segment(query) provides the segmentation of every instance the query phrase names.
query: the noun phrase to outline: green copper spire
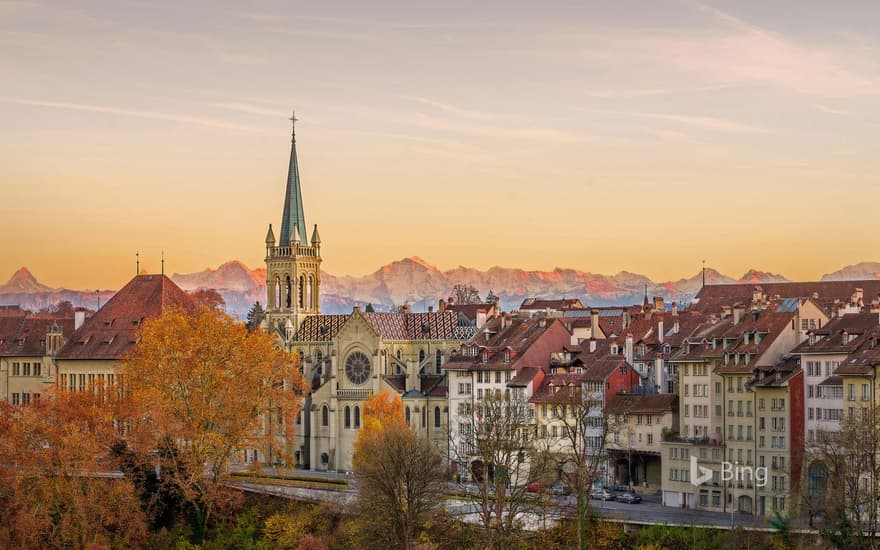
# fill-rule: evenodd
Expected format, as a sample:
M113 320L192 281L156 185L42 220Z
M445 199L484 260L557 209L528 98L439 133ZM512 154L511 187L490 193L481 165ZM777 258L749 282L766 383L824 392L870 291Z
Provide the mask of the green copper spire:
M295 140L295 125L296 119L293 115L290 119L293 125L291 151L285 198L280 237L280 246L286 246L290 244L294 225L298 230L299 236L304 239L307 234L302 199ZM308 245L307 241L300 244Z

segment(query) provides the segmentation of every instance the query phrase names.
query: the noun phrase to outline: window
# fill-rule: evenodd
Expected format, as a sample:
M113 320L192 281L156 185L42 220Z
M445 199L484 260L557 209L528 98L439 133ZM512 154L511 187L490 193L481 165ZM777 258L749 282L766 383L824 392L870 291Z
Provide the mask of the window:
M406 406L408 407L405 407L405 419L408 425L409 423L410 425L411 415L410 407Z
M442 354L440 350L437 350L435 356L435 368L436 374L440 374L441 372L442 358Z
M24 364L23 362L23 373L22 371L23 376L30 376L31 369L31 365L29 362L25 362Z
M41 376L41 363L38 362L33 364L33 375L36 376Z
M501 383L501 371L496 371L495 374L495 383Z
M441 426L441 410L439 406L437 406L434 410L434 427L436 428L440 428Z
M426 355L424 349L420 349L419 354L419 364L421 365L422 362L424 362Z
M12 396L12 404L14 405L18 405L21 403L20 398L20 394L18 393L13 393Z
M329 426L329 409L325 404L322 408L322 426L326 427Z
M653 445L653 434L649 433L647 435L647 444L649 445Z
M855 385L853 384L849 384L847 385L848 389L848 400L852 401L855 400Z
M12 362L12 375L15 376L20 376L20 363L16 362Z
M351 427L351 411L349 406L345 406L344 411L344 428L346 429L350 429Z
M861 399L865 401L869 399L869 385L867 384L862 384L862 395Z

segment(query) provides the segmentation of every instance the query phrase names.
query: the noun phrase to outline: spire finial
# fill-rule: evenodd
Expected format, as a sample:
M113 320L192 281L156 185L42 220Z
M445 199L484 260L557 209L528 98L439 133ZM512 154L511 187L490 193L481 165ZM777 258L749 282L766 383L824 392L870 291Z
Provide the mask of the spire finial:
M161 274L164 275L164 268L165 264L164 251L162 251L161 256Z
M291 121L292 125L292 142L295 142L295 122L299 120L295 117L295 111L292 111L292 116L288 119Z
M140 273L139 260L139 251L136 251L136 275L137 277Z
M702 287L705 287L706 280L705 277L706 273L705 272L705 265L706 261L702 259L702 271L701 269L702 277Z

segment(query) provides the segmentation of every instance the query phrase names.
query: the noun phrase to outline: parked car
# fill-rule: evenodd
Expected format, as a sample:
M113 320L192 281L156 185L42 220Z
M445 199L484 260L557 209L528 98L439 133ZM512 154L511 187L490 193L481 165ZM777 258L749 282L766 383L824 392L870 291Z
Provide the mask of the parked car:
M615 500L618 502L630 504L636 504L641 502L641 497L635 493L631 492L624 492L617 495Z
M571 494L571 490L568 486L563 483L557 483L550 487L550 493L557 496L563 496Z
M614 500L614 494L606 489L602 488L596 488L591 491L590 496L591 499L609 501Z
M540 482L534 482L526 486L527 492L531 492L535 493L542 492L545 490L545 486Z

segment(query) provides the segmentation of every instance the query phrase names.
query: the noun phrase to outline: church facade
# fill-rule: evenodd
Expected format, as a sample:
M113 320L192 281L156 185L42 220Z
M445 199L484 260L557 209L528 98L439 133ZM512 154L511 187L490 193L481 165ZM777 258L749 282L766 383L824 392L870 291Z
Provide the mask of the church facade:
M356 307L348 315L325 315L320 312L321 242L316 224L309 239L307 236L294 131L292 138L290 159L280 233L277 241L271 224L266 237L267 308L263 328L275 333L280 346L300 355L302 375L310 384L303 409L296 421L296 438L292 451L297 467L318 470L351 470L354 441L361 426L364 401L385 388L402 396L407 423L445 449L448 439L447 379L442 366L476 331L475 323L459 312L442 308L424 313L412 313L405 307L396 312L365 312Z

